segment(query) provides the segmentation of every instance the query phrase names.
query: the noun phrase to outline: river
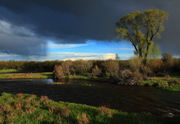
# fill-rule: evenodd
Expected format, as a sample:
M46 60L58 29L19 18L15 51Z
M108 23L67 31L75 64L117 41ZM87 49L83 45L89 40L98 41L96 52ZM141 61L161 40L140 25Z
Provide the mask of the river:
M130 112L149 112L153 114L162 115L169 113L180 114L180 92L176 92L168 91L152 87L130 86L120 86L118 85L99 82L80 80L71 80L65 83L63 82L57 83L53 83L52 79L41 79L37 80L0 80L0 92L6 92L15 94L18 93L24 93L35 94L39 96L45 95L52 99L56 101L64 101L84 104L96 106L105 106L123 111Z

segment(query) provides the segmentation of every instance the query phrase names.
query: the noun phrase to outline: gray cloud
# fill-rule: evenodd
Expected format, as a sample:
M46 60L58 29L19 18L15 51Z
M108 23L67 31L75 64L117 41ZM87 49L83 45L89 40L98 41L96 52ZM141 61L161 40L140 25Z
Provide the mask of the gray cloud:
M12 25L12 24L2 20L0 20L0 51L6 53L10 53L19 54L24 56L33 55L45 55L46 51L45 53L46 45L44 41L43 43L43 38L41 37L37 37L34 33L27 29L23 27Z
M44 38L53 39L59 40L64 43L84 43L87 39L96 40L105 40L109 41L113 40L117 40L114 31L115 27L115 23L121 16L125 15L130 12L136 10L142 10L154 8L162 9L168 11L170 15L167 23L166 24L166 31L162 35L162 39L158 41L160 45L163 52L166 51L173 53L175 55L180 55L180 50L176 47L180 45L179 39L180 29L180 25L178 24L180 21L180 16L178 13L180 10L179 6L180 2L179 0L148 0L125 0L127 1L119 0L92 0L88 1L82 0L28 0L16 0L13 2L10 0L0 0L0 20L10 23L14 27L10 27L12 31L10 37L1 32L0 41L1 44L0 49L2 50L24 55L35 54L41 54L45 53L45 45ZM16 27L22 27L19 29ZM18 49L20 45L21 49Z

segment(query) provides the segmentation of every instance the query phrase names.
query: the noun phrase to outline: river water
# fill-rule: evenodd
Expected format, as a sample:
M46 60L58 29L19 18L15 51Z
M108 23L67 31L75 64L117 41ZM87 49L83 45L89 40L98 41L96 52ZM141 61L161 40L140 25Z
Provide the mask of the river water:
M63 82L53 83L53 80L49 79L42 79L38 80L0 80L0 92L6 92L15 94L18 93L24 93L35 94L39 96L45 95L52 99L56 101L64 101L84 104L96 106L105 106L123 111L130 112L148 112L159 115L166 115L167 113L180 114L180 92L176 92L168 91L152 87L129 86L122 86L111 84L99 82L79 80L72 80L65 83Z

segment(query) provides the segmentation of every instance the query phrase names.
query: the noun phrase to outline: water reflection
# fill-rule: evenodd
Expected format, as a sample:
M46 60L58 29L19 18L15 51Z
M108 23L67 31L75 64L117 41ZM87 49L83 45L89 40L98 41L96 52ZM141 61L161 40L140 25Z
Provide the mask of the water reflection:
M12 82L17 83L17 82L22 83L28 83L26 82L31 83L39 83L43 84L41 83L49 84L47 83L52 83L55 81L52 79L0 79L0 84L1 82L5 82L14 83Z

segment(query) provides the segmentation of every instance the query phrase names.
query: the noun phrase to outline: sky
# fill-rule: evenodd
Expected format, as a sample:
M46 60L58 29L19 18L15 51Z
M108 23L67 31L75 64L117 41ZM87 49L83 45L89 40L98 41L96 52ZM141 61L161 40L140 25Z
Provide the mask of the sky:
M165 30L162 34L162 38L155 42L161 47L161 53L165 52L169 52L175 56L179 56L180 52L179 48L180 44L179 40L180 28L179 21L180 23L180 15L178 14L180 11L180 1L178 0L128 0L91 0L87 1L83 0L12 0L0 0L0 60L65 60L72 59L70 60L83 59L87 60L92 59L114 59L117 53L121 59L128 59L133 56L134 50L130 43L118 38L115 34L115 23L123 16L133 11L138 10L142 11L148 9L161 9L167 11L169 14L169 18L165 25Z

